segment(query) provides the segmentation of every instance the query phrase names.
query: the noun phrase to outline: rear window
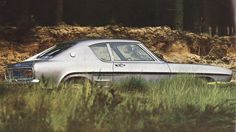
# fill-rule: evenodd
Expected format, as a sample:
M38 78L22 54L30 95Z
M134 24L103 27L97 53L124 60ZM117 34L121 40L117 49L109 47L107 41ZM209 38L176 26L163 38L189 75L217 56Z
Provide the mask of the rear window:
M59 54L75 45L77 42L78 44L77 40L76 42L70 42L62 43L57 45L53 48L45 53L42 54L37 57L37 58L44 59L49 59L54 57Z
M110 55L108 50L107 45L102 43L103 44L97 44L90 46L90 47L94 53L97 57L98 58L102 61L111 61Z

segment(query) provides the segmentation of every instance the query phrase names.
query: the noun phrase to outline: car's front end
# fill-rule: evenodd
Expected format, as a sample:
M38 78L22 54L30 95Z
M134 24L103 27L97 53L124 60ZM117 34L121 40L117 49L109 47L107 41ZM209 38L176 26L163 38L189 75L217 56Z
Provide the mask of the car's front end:
M221 82L230 82L232 80L233 74L232 70L226 68L215 66L208 65L194 64L178 64L170 63L168 64L171 70L172 74L192 74L197 76L201 78L207 79L208 81Z

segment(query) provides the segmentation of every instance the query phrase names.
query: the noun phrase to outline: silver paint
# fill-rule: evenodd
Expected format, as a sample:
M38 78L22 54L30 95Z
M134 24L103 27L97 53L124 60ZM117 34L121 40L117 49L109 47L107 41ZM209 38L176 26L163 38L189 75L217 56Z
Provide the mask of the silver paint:
M34 62L32 67L34 72L34 77L30 82L38 82L42 80L42 77L50 80L58 85L63 81L65 81L68 79L81 77L86 78L94 82L109 82L124 79L131 76L143 78L147 80L158 80L175 76L178 74L196 74L197 76L210 78L216 81L230 81L232 77L232 71L228 69L215 66L204 65L186 64L178 64L166 63L157 57L142 44L138 41L133 40L111 39L96 39L92 40L87 40L79 41L72 47L66 50L52 58L48 59L38 59L37 57L53 48L53 47L46 50L24 61L25 62ZM113 61L114 59L110 47L109 43L120 43L118 42L127 43L136 43L152 57L155 61ZM101 43L106 43L111 57L111 61L102 61L97 58L89 46ZM21 63L15 64L20 65Z

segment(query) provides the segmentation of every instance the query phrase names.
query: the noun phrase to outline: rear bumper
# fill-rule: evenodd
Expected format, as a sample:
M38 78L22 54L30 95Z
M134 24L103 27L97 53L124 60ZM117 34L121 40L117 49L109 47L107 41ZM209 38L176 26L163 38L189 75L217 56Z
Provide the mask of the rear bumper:
M35 79L25 80L19 80L13 79L9 79L5 73L4 78L5 76L5 82L9 83L18 84L27 84L32 83L33 84L38 83L41 81L39 79Z

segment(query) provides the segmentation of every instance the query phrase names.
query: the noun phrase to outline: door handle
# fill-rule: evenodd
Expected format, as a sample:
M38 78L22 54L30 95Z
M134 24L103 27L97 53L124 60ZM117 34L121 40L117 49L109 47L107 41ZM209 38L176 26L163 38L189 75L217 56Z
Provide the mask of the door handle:
M124 67L126 65L122 63L119 63L114 65L117 67Z

